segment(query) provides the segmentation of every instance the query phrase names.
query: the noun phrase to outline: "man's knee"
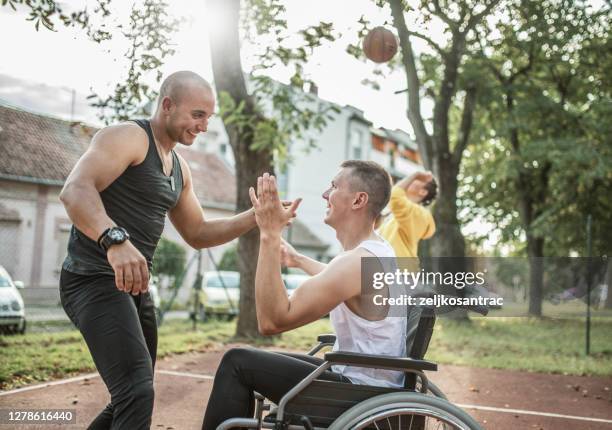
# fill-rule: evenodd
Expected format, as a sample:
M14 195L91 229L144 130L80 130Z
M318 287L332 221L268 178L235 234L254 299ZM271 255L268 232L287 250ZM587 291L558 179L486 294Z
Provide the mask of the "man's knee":
M239 348L233 348L227 351L224 355L221 361L220 367L240 368L243 363L252 363L255 358L256 353L257 355L257 350L250 348L237 347Z
M132 396L134 399L134 401L144 406L149 405L152 407L154 400L154 387L152 381L146 381L135 385L132 390Z
M112 402L115 407L123 404L124 405L132 407L136 406L142 410L152 409L154 401L154 388L152 380L145 380L135 383L131 383L120 393L118 395L112 396Z

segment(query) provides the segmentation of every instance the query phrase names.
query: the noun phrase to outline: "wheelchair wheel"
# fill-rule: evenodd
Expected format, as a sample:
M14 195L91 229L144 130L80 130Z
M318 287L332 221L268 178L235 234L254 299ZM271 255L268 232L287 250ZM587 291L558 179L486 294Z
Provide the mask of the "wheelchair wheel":
M446 396L439 387L436 386L432 381L428 381L428 389L426 394L429 395L446 400L448 400ZM418 383L416 392L420 392L420 384L419 385Z
M481 426L463 410L442 399L418 393L399 392L386 394L374 397L358 404L344 413L332 423L328 430L345 430L349 429L356 430L362 429L397 430L482 430Z

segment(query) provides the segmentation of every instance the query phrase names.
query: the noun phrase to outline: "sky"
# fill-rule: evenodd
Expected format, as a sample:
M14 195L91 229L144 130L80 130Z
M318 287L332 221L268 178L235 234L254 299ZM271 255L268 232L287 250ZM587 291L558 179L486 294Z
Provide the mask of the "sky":
M115 84L124 80L127 75L127 62L123 56L129 46L120 33L114 33L111 41L100 44L89 41L83 30L66 28L61 25L53 32L41 27L40 31L35 31L33 23L29 21L23 8L15 12L8 7L0 7L0 40L14 43L2 43L2 60L0 64L0 101L32 111L66 119L83 121L98 126L103 125L85 97L93 92L103 95L111 93ZM343 105L352 105L364 111L366 117L376 126L404 130L412 134L412 130L406 117L407 93L393 94L407 87L403 71L390 72L386 66L376 66L373 62L356 60L344 51L349 43L360 43L357 37L358 19L363 15L374 25L383 25L393 30L388 10L381 10L370 0L318 0L300 1L285 1L288 32L292 33L321 21L333 22L337 40L315 51L305 69L306 76L316 82L321 98ZM213 76L209 48L209 31L226 31L206 9L204 0L177 0L169 2L169 13L181 22L173 36L176 53L168 59L162 69L164 75L180 70L192 70L212 81ZM133 2L114 0L113 16L122 17L118 22L125 22ZM377 91L361 83L364 78L374 78L372 71L378 67L385 73L385 78L379 81L381 88ZM444 37L438 23L430 22L427 28L417 28L438 42ZM242 50L243 64L247 70L254 64L256 50L245 44ZM293 72L282 66L269 71L272 77L286 83ZM93 5L95 0L71 0L60 3L67 9L81 9L84 4ZM427 48L420 39L412 39L413 47L417 54ZM408 16L407 23L412 29L418 26L416 18ZM431 112L431 106L424 102L422 112L426 118Z
M85 97L93 91L107 95L116 83L126 78L127 65L124 55L128 44L119 32L115 34L112 41L99 44L89 41L81 29L67 29L58 24L56 33L42 28L36 33L32 22L26 20L24 9L14 12L8 7L0 7L0 40L15 42L3 44L0 66L0 99L20 107L65 118L71 117L73 90L76 95L75 100L74 118L91 123L98 123L95 110L88 107ZM305 1L286 1L286 16L290 33L321 21L333 21L336 34L340 34L339 40L317 50L306 68L306 75L317 83L321 98L343 105L350 104L364 111L367 118L377 126L411 131L406 115L406 93L395 95L394 91L406 88L404 73L399 71L392 73L381 82L381 89L377 91L363 85L361 80L373 77L374 63L356 60L344 52L348 42L357 42L358 19L364 14L371 22L392 28L387 11L382 11L369 0ZM170 3L170 14L180 19L180 24L173 38L177 54L168 59L162 70L164 74L179 70L193 70L212 80L212 72L207 31L224 31L222 26L210 24L216 21L206 10L205 2L200 0L177 0ZM279 66L271 72L271 76L283 82L287 82L291 71ZM115 2L116 16L128 16L132 2ZM247 68L254 63L254 49L243 48L243 64ZM68 8L79 8L88 1L74 1L61 2ZM414 44L417 51L424 47L415 39Z

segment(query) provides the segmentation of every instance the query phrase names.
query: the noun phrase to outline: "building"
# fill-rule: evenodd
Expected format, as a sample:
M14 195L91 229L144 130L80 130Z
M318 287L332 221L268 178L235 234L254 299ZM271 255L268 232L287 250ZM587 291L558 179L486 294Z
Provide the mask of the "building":
M329 259L341 251L333 230L323 222L327 205L320 195L328 188L331 179L336 173L340 164L346 159L356 159L376 161L388 170L395 179L403 177L423 168L416 144L405 131L371 127L372 123L365 118L362 111L352 106L340 106L319 98L316 93L311 92L303 103L317 103L322 105L314 108L322 110L333 105L338 111L321 132L309 132L310 136L316 143L315 149L305 140L292 142L288 150L290 162L284 171L277 169L279 187L287 199L304 198L297 216L319 240L329 246L324 254L317 256L323 259ZM202 151L218 154L232 167L235 162L229 143L229 139L220 118L214 116L209 123L209 131L199 137L195 148ZM293 240L293 231L289 236Z
M97 129L80 123L67 121L30 112L5 105L0 105L0 263L4 266L14 279L24 281L26 288L23 293L26 300L37 302L42 301L57 302L59 276L62 262L65 258L71 223L59 198L59 194L66 178L77 161L86 149ZM233 168L218 155L179 146L176 150L182 155L190 166L196 195L208 219L234 215L235 209L236 187ZM325 252L327 245L318 240L303 224L298 223L295 228L295 238L301 251L314 256ZM163 236L180 244L186 249L188 261L196 252L186 244L168 220ZM218 261L223 252L232 244L211 248L212 257ZM214 266L205 251L202 262L203 270L212 270ZM185 280L185 285L191 285L195 276L195 265L193 265Z

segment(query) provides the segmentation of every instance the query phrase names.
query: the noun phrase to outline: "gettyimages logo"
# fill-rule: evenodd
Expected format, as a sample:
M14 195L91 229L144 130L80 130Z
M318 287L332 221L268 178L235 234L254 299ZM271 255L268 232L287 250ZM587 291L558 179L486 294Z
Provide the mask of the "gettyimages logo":
M607 283L609 266L607 258L547 257L534 260L515 257L481 257L451 258L447 257L418 259L414 258L383 258L370 257L362 259L361 276L362 295L367 298L374 317L380 317L383 307L387 316L406 317L410 307L418 306L431 308L438 315L459 311L470 311L489 316L528 316L530 301L539 300L545 315L552 317L568 316L584 310L589 305L596 310L603 307L607 301L608 287ZM531 277L532 270L541 275Z

